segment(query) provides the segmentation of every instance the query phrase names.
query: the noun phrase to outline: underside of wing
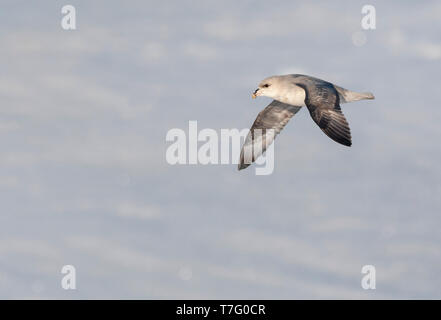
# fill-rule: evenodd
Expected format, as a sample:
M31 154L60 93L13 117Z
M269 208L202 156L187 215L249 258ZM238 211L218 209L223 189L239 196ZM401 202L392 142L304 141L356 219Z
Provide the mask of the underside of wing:
M279 102L275 100L259 113L250 130L246 138L242 148L238 168L240 170L246 168L258 158L262 154L266 151L269 145L273 142L275 138L281 131L292 117L299 111L301 107L297 107Z

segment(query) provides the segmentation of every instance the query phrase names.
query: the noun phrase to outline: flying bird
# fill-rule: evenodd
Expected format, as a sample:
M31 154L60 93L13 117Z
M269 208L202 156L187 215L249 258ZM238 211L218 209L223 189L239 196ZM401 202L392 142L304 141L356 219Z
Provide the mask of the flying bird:
M341 144L349 147L352 143L349 125L342 112L340 104L355 101L367 99L374 99L374 95L370 92L360 93L351 91L335 85L331 83L311 76L296 74L273 76L267 78L262 81L251 97L265 96L274 99L266 108L259 113L248 134L243 145L238 166L239 170L245 169L263 153L294 115L299 111L302 106L306 106L313 120L328 137Z

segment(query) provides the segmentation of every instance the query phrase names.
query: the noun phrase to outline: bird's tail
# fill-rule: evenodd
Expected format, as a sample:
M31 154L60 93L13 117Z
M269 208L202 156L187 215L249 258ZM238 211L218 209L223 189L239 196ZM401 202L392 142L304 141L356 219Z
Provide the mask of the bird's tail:
M360 98L360 100L367 99L375 99L375 95L374 97L373 93L369 92L361 92L363 93L358 93L358 94Z
M374 95L370 92L363 92L361 93L352 91L336 86L335 87L336 89L339 94L340 100L340 102L344 103L346 102L350 102L368 99L375 99Z

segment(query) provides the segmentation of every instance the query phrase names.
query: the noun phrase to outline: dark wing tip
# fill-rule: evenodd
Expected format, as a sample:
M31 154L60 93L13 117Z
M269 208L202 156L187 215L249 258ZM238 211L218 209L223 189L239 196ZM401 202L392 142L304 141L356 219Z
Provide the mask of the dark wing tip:
M345 146L350 147L352 146L352 141L350 140L348 141L340 142L341 144Z
M238 169L239 171L244 169L248 167L250 164L240 163L239 162Z
M350 133L350 131L338 131L334 128L336 127L331 128L327 127L329 128L322 128L322 131L329 137L336 142L345 146L349 147L352 145L352 141Z
M332 110L326 109L322 110L318 118L314 113L314 119L324 133L329 137L336 142L345 146L350 147L352 144L350 129L346 119L340 109L336 109Z
M335 132L324 130L322 129L323 132L330 138L336 142L340 144L345 146L350 147L352 146L352 142L350 136L348 137L333 133Z

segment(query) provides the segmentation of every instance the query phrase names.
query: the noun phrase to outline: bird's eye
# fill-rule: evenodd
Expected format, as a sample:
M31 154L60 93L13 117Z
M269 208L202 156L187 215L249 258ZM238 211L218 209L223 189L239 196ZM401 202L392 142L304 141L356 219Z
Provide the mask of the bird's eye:
M263 87L265 88L267 88L271 85L267 84L264 84Z

